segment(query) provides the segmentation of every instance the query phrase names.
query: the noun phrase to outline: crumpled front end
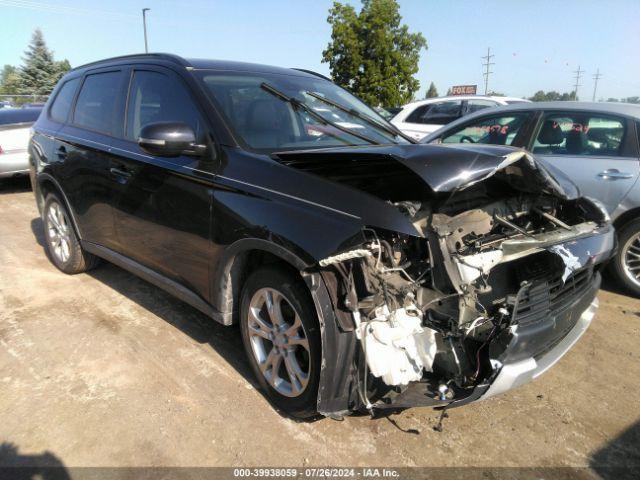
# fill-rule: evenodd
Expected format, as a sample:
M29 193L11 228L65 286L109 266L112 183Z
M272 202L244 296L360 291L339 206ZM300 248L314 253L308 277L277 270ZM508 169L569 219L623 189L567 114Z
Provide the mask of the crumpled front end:
M442 192L421 201L407 191L407 199L392 202L410 220L418 233L414 236L372 227L363 228L364 243L326 258L319 263L323 275L333 289L336 314L344 329L353 329L359 345L356 360L357 405L371 409L404 408L423 405L459 405L499 393L535 378L556 362L586 330L596 308L595 296L600 284L599 270L615 248L615 237L605 212L594 200L566 195L555 181L530 155L519 152L506 158L495 170L449 192Z

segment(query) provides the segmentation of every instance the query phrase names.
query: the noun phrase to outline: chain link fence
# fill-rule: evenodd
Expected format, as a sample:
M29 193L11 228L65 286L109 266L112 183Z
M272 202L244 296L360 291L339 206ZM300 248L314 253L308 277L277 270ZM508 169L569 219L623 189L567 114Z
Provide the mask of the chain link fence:
M39 104L43 104L48 99L48 95L32 94L23 94L19 95L5 94L0 94L0 108L4 108L19 107L26 105Z

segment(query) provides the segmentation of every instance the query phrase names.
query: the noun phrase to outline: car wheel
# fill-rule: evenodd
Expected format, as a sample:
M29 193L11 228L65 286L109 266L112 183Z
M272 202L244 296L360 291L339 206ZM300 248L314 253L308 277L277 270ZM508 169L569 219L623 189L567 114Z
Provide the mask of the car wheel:
M56 267L67 274L74 274L84 272L96 266L99 261L97 257L83 250L76 234L65 206L55 194L49 194L46 198L43 210L43 221L45 233L45 242L49 258Z
M271 267L259 269L248 277L242 292L240 311L240 320L243 343L253 370L261 387L276 406L293 417L306 418L315 415L319 381L321 353L320 334L316 312L308 290L302 281L290 273Z
M640 219L636 219L626 224L618 231L618 240L619 244L618 251L612 263L612 269L615 276L618 281L623 287L636 296L640 296Z

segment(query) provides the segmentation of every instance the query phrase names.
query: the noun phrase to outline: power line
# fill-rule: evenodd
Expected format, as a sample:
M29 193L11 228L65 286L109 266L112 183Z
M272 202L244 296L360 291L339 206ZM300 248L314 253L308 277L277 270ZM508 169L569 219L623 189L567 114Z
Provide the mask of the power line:
M578 98L578 87L579 87L583 85L579 83L583 73L584 73L586 72L583 70L582 71L580 66L578 66L578 70L574 71L575 75L574 96L574 98L577 102Z
M600 74L599 69L598 67L596 74L593 76L594 82L594 88L593 92L592 101L594 101L595 103L597 87L599 79L602 78L602 74Z
M489 75L494 72L489 70L491 65L495 65L495 63L489 61L496 55L492 55L490 52L490 47L488 47L487 54L486 56L480 58L486 60L486 62L482 64L485 68L484 76L485 80L484 92L486 96L487 95L488 89L488 83Z
M7 7L20 8L39 11L47 13L72 14L87 15L104 15L122 18L133 18L133 15L124 13L90 8L84 8L61 4L53 4L27 0L0 0L0 4Z

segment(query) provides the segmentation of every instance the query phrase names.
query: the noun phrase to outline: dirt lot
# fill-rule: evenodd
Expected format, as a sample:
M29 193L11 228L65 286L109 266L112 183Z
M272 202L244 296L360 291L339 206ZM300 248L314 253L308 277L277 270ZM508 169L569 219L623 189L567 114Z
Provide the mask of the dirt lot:
M324 465L383 466L592 466L587 476L595 475L602 465L640 465L640 301L609 290L600 292L601 307L589 332L557 366L534 383L492 400L452 411L441 434L433 430L438 415L430 409L414 409L384 420L353 416L341 422L326 419L298 424L278 414L255 388L236 328L220 327L195 310L124 271L108 264L89 274L66 276L54 268L43 253L43 231L28 183L13 180L0 186L0 441L0 456L53 458L67 466L219 466L242 465L285 466Z

